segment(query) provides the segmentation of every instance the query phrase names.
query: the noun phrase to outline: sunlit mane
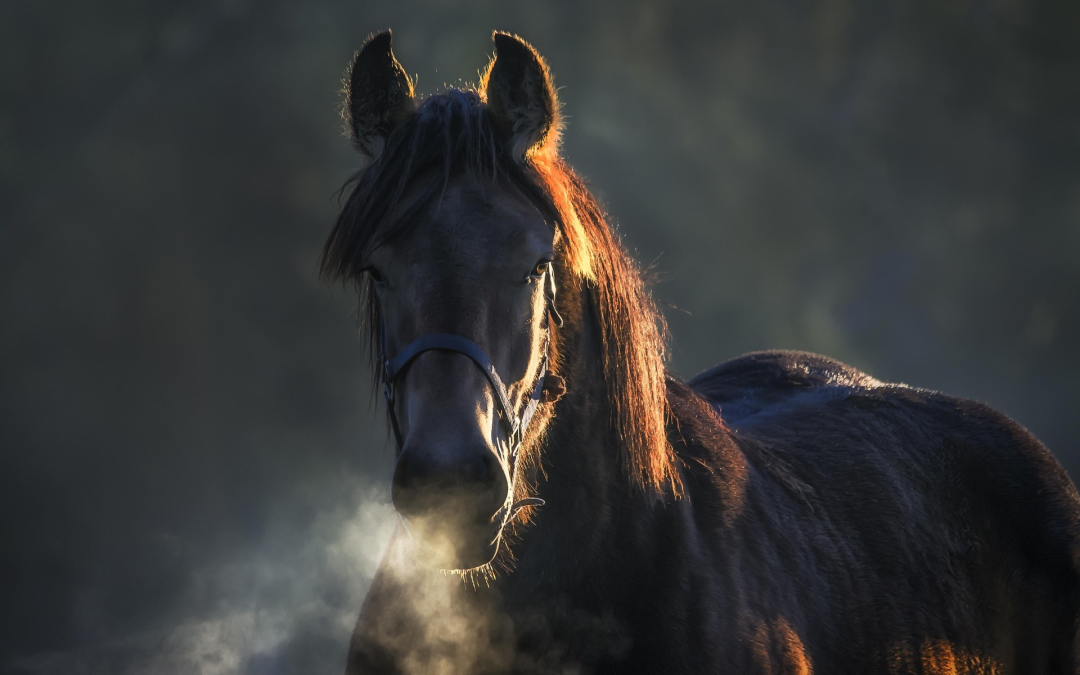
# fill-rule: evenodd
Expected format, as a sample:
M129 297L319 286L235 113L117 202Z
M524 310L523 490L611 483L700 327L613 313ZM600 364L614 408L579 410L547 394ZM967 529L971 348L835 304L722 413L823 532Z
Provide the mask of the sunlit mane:
M372 360L377 358L378 307L364 271L368 254L380 243L415 224L429 201L438 197L454 174L467 173L513 188L526 195L557 229L558 264L586 282L602 337L603 365L613 424L623 447L623 460L628 476L649 495L679 494L681 487L665 429L669 410L665 389L663 321L645 290L635 261L628 255L606 221L604 213L581 179L559 157L532 157L526 164L514 160L478 92L455 89L426 99L416 112L391 133L378 159L352 177L345 187L352 189L324 248L321 269L326 278L357 283L360 295L360 315L368 332ZM433 173L442 179L425 182L422 193L410 192L405 203L406 189L417 185L416 177Z

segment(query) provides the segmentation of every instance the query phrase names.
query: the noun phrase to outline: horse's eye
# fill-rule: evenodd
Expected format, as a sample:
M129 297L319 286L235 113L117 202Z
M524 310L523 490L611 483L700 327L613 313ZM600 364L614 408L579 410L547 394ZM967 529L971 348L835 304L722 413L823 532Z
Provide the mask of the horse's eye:
M540 278L547 272L550 261L548 260L540 260L530 273L526 280L526 283L531 283L532 281Z
M380 284L384 282L384 279L381 273L374 267L368 267L363 270L367 273L371 281L376 284Z

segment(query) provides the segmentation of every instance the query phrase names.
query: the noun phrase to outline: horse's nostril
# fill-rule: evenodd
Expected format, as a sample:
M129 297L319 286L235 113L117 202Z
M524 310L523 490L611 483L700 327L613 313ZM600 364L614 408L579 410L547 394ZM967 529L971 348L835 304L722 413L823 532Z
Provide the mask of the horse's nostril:
M505 498L508 486L498 461L486 448L469 451L444 452L411 448L406 445L396 464L392 486L392 498L395 508L404 516L415 516L440 514L453 518L488 518L498 510Z
M479 457L468 463L466 470L470 481L479 484L494 484L499 477L500 472L497 462L490 452L485 452Z

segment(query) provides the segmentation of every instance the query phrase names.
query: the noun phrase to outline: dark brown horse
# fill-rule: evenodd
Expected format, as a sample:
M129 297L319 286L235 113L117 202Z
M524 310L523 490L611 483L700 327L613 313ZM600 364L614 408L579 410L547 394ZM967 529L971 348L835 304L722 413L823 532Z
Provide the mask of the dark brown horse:
M558 154L559 108L548 69L533 48L513 36L495 34L496 54L476 90L453 90L416 102L409 79L391 53L389 32L372 37L355 59L346 82L348 120L356 145L371 163L352 180L352 190L324 250L324 273L357 283L398 453L391 496L402 521L362 608L348 657L347 673L1078 673L1080 663L1080 497L1045 446L1009 418L979 403L880 381L830 359L805 353L767 352L736 358L684 384L665 375L661 319L596 201Z

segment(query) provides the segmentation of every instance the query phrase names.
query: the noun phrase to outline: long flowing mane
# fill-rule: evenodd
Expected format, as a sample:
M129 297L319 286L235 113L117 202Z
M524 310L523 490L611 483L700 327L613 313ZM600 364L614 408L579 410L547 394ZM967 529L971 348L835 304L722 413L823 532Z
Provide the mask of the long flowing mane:
M644 287L637 264L625 251L595 198L574 171L554 153L532 156L524 162L513 160L506 136L494 122L478 91L454 89L426 99L414 114L391 133L382 152L370 165L356 173L342 189L352 189L324 247L320 270L327 279L357 284L360 300L359 310L373 364L378 357L379 308L365 270L367 255L380 244L417 224L427 205L441 194L453 176L465 172L507 185L525 195L554 227L561 259L556 262L585 283L600 328L603 368L613 427L622 445L622 460L628 477L650 497L681 492L681 486L665 427L670 411L665 389L664 348L665 323ZM410 192L405 204L406 190L418 184L417 178L434 174L441 179L425 181L421 193Z

